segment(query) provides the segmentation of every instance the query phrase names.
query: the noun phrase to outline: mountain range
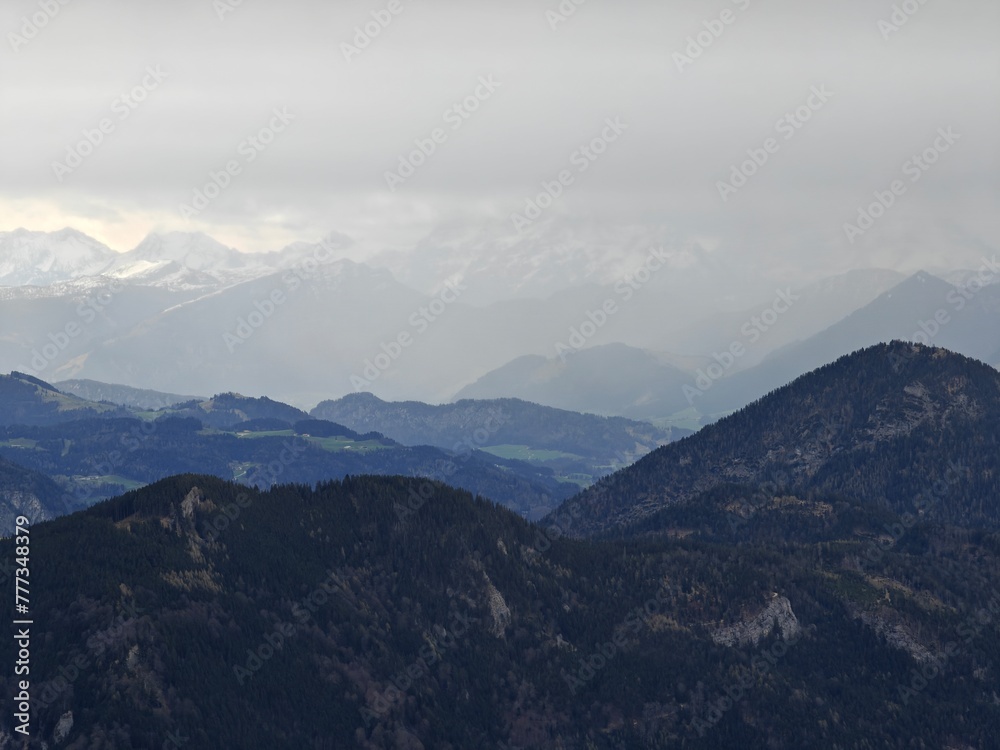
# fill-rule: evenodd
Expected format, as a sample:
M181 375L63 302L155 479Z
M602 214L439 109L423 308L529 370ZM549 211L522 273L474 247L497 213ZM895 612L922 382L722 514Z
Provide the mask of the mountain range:
M333 421L360 431L376 431L407 445L430 445L452 450L468 447L485 432L484 424L497 422L485 450L504 457L525 460L535 465L552 467L558 474L583 480L587 484L612 470L628 464L659 446L683 437L691 431L678 428L660 429L649 423L617 417L603 417L543 406L519 399L465 400L438 406L415 402L384 402L368 392L321 403L310 412L313 417ZM495 420L495 414L503 414L503 421Z
M290 482L310 483L360 474L385 474L436 478L508 505L530 517L540 517L594 478L571 461L559 471L544 460L536 463L486 452L499 426L524 420L519 414L508 415L502 405L481 410L482 421L468 426L465 444L445 450L431 445L404 446L376 432L359 433L342 425L315 418L294 407L265 398L250 398L231 393L175 404L155 411L135 410L106 402L93 402L62 393L49 384L18 372L0 378L0 457L46 479L44 486L33 480L31 494L0 492L0 511L7 522L26 507L35 522L84 508L98 501L177 473L196 472L263 487ZM613 469L610 457L606 466L597 476ZM9 532L9 522L0 531Z
M206 400L87 381L55 385L16 371L0 378L0 456L46 478L44 490L25 495L1 495L2 531L11 528L10 518L30 507L33 520L49 519L174 474L194 471L263 486L289 481L310 483L355 474L395 474L437 478L500 502L531 518L541 518L578 489L686 433L681 430L661 430L648 423L561 411L517 400L467 401L444 407L417 403L388 404L366 394L320 404L310 413L267 397L251 398L229 391Z
M867 346L896 339L941 346L1000 367L1000 359L996 357L1000 343L1000 283L957 287L925 273L917 273L837 323L809 338L780 348L755 367L719 381L694 400L705 402L701 407L709 412L727 412L738 408L803 374L837 357ZM999 266L995 279L1000 281Z
M499 506L427 478L362 476L260 489L194 473L167 478L65 517L32 526L32 718L41 742L77 747L264 747L657 749L991 747L1000 729L997 701L1000 550L997 501L1000 376L992 367L939 348L895 342L852 353L600 481L536 525ZM222 415L241 405L271 411L275 402L236 401L216 398ZM420 407L367 404L372 413L420 414ZM0 694L13 700L19 688L7 671L0 673ZM6 638L0 646L4 663L15 663L18 645ZM13 718L0 714L0 738L9 743ZM446 432L464 408L457 404L438 427ZM14 557L14 540L0 540L0 560ZM0 614L15 620L12 597L5 597Z
M665 234L623 231L593 243L589 254L576 247L551 224L518 242L449 232L429 238L414 254L360 251L352 239L335 233L318 243L297 243L274 253L241 253L201 234L153 234L129 252L118 253L71 229L49 234L19 230L0 234L0 319L20 321L17 330L0 330L0 370L18 370L49 381L91 380L168 393L212 394L227 390L270 396L304 409L353 392L372 392L384 399L444 403L463 398L518 398L570 410L689 426L704 424L741 407L793 378L855 349L898 338L939 345L1000 365L998 265L985 257L982 269L949 271L950 282L923 272L906 278L888 269L862 269L793 286L738 272L700 246L676 247ZM533 256L539 267L533 289L508 289L494 269L503 251L515 252L514 267ZM270 361L299 363L277 375ZM939 312L948 323L933 323ZM921 323L936 331L925 336Z

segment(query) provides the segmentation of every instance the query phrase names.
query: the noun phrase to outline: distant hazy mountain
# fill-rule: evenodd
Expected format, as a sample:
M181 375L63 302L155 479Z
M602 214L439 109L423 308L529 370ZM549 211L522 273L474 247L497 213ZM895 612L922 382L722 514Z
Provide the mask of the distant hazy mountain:
M806 340L789 345L771 354L758 366L711 383L704 395L693 398L694 405L704 413L722 413L739 408L803 374L836 358L861 348L896 339L941 346L964 355L990 362L1000 343L1000 283L980 289L963 290L927 273L917 273L836 324Z
M17 251L0 257L0 280L21 286L0 286L0 320L18 321L0 332L0 371L19 370L49 380L85 379L171 393L212 393L230 389L277 398L304 408L351 392L369 391L384 399L441 402L459 396L473 398L516 397L560 408L645 419L666 417L693 406L708 416L725 413L846 351L884 339L910 337L925 311L934 314L941 291L931 280L912 293L882 294L901 310L899 325L889 326L877 307L848 325L855 333L833 340L820 331L894 282L893 272L857 271L790 291L799 298L765 333L748 342L743 329L768 305L773 283L697 244L677 246L665 232L642 227L574 233L555 220L516 237L495 227L472 233L442 228L409 253L375 255L379 268L345 259L353 240L335 233L321 243L295 243L275 253L242 253L198 232L153 234L129 252L116 253L77 232L4 234L1 242ZM978 292L962 314L985 324L949 325L937 341L964 353L996 360L995 289ZM712 356L735 343L746 344L746 353L703 396L688 400L699 370L713 366ZM602 347L617 345L650 352L686 352L687 360L632 353L601 355ZM552 359L580 339L594 354ZM278 374L273 361L297 363ZM719 314L691 323L712 308ZM803 354L787 354L801 344Z
M569 224L555 217L543 219L517 232L506 220L472 227L465 225L445 225L437 228L410 249L378 253L371 261L390 269L402 283L429 292L443 279L458 275L465 279L477 304L486 305L506 300L543 299L581 285L612 286L636 271L655 249L662 250L668 262L655 274L657 287L668 287L688 301L693 295L711 293L723 286L738 290L748 304L767 284L756 270L735 268L696 243L679 243L675 232L667 227L636 224L612 226L598 222Z
M52 384L63 392L91 401L104 401L141 410L155 410L194 400L207 400L202 397L173 394L89 380L67 380Z
M738 312L719 313L687 326L670 345L671 350L703 354L726 351L733 342L740 342L746 345L746 353L737 364L739 370L757 363L774 350L816 334L863 307L904 280L904 276L898 272L881 269L859 269L835 276L798 288L785 287L791 295L797 297L788 311L782 314L776 323L770 326L751 341L744 330L753 330L752 320L770 307L775 295L761 299L757 305Z
M683 440L660 448L631 466L603 480L569 502L580 516L573 533L592 534L645 520L670 505L725 484L758 485L773 481L768 498L783 491L819 491L836 494L897 513L914 512L939 522L1000 529L1000 451L1000 373L981 363L939 348L896 342L855 352L792 382L757 402ZM914 506L914 501L922 496L930 504Z
M427 299L395 282L389 274L344 260L321 266L302 278L291 272L281 272L233 286L152 315L94 348L78 370L67 375L142 386L169 392L218 392L221 386L245 393L270 394L285 400L294 395L301 402L315 403L331 394L349 391L351 374L363 374L364 360L381 354L379 341L394 340L409 316Z
M519 358L488 374L461 390L455 397L461 399L490 399L512 397L567 410L642 419L668 416L685 408L682 386L690 380L689 374L665 362L656 354L619 344L580 349L563 357L528 356Z

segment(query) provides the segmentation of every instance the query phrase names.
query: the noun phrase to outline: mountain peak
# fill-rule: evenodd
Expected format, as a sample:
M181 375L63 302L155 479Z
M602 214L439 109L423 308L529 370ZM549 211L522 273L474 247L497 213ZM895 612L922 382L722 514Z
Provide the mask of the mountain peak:
M53 232L35 232L19 228L11 232L0 232L0 286L49 285L82 277L99 275L113 263L118 254L96 240L78 231L68 228Z
M588 534L641 521L674 504L691 500L700 493L728 484L755 485L772 480L779 489L837 493L898 512L912 512L912 501L943 477L950 467L936 447L943 433L951 436L950 457L962 456L972 477L986 465L1000 440L1000 373L983 363L940 348L894 340L856 351L805 375L684 440L662 448L570 501L586 509L577 533ZM1000 509L994 501L995 489L982 484L961 485L951 500L930 512L932 518L994 524L1000 522Z
M244 264L243 254L233 248L228 247L203 232L182 232L174 231L163 233L152 232L135 248L122 256L122 262L147 261L170 261L178 263L194 271L206 270L211 267L220 268L236 268Z

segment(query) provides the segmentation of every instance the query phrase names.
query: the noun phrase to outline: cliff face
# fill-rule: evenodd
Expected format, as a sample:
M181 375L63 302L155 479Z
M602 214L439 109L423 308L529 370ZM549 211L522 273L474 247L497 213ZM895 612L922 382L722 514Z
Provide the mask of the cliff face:
M58 514L54 512L62 502L62 491L53 481L41 474L24 468L0 458L0 537L12 535L16 518L23 515L32 523L36 523L54 518Z
M713 641L718 644L732 647L736 646L755 645L776 630L780 633L784 641L794 638L803 630L788 598L774 593L771 600L763 610L751 619L740 622L728 627L720 628L712 634Z
M40 522L51 518L40 499L34 493L14 490L0 492L0 535L4 536L12 534L16 520L20 516L25 516L33 523Z

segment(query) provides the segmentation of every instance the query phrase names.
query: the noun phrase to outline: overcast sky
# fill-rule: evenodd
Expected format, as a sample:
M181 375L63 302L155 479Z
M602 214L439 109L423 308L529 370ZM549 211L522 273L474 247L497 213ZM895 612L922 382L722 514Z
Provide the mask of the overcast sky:
M852 0L819 4L776 0L626 2L588 0L557 24L557 2L400 0L345 3L247 0L223 15L225 0L71 0L50 18L43 1L7 0L0 11L0 230L73 226L124 252L151 231L202 230L239 249L259 251L339 230L363 241L364 247L408 247L442 224L457 222L514 233L509 216L565 169L574 179L547 215L562 220L667 226L714 247L773 263L826 259L857 266L969 265L1000 242L998 198L1000 111L1000 5L993 0L907 0L916 12L892 32L893 2ZM872 228L849 243L844 225L898 178L907 190ZM241 167L231 184L196 217L183 217L179 207L232 159ZM384 175L437 127L445 134L432 156L392 191ZM722 197L719 182L772 136L778 147L743 187ZM628 126L583 173L571 160L575 149L601 135L608 117ZM105 117L111 125L101 144L71 172L54 165ZM904 166L948 128L960 137L913 183ZM342 44L391 6L401 10L365 47L347 61ZM809 102L814 87L831 92L788 139L776 122ZM294 116L262 151L244 141L273 122L276 108ZM723 31L689 64L678 58L707 24ZM457 129L448 108L477 93L482 99ZM119 98L146 83L134 110ZM146 71L158 68L167 76L158 84Z

